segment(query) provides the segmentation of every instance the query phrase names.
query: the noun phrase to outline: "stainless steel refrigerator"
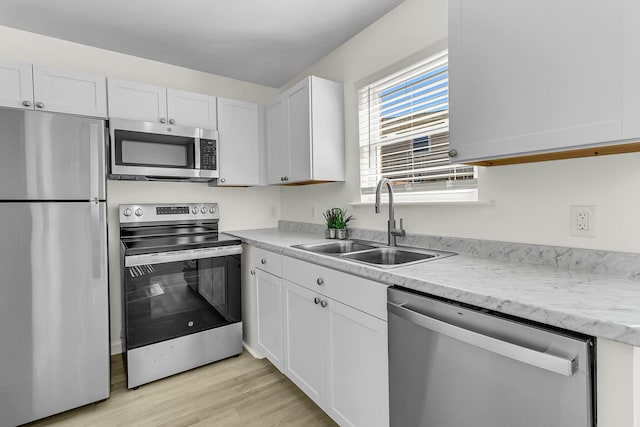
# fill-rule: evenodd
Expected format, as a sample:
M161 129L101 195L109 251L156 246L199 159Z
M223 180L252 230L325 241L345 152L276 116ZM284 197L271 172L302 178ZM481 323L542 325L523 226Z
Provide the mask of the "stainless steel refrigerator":
M110 387L106 220L105 185L105 124L103 120L43 112L0 109L0 426L14 426L109 397Z

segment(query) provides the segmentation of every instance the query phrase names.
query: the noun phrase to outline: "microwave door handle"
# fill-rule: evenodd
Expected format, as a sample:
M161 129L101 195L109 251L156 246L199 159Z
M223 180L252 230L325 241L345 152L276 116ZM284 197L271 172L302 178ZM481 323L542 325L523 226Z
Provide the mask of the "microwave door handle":
M194 148L194 168L196 171L201 169L201 138L197 137L194 140L195 147Z

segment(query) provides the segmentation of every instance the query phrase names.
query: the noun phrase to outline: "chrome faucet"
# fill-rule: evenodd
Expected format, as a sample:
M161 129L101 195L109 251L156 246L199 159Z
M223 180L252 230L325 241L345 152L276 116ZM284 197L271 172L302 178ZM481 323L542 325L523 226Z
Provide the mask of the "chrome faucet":
M382 187L385 183L388 187L389 201L389 209L388 232L388 246L395 247L396 245L396 236L404 237L406 233L403 228L403 220L400 218L400 228L394 228L396 227L394 215L394 210L393 191L391 181L387 178L383 178L378 182L376 190L375 213L379 213L380 209L381 193Z

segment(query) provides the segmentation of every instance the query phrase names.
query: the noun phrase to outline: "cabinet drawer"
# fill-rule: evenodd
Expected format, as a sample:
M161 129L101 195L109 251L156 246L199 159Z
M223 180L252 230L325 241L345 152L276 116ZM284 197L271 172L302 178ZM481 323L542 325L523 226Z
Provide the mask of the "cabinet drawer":
M282 263L281 265L282 255L259 248L255 248L253 260L253 264L255 267L279 277L283 276L282 275Z
M316 292L386 321L387 317L386 303L387 299L386 292L387 286L384 284L327 268L286 256L282 256L282 276L286 279Z

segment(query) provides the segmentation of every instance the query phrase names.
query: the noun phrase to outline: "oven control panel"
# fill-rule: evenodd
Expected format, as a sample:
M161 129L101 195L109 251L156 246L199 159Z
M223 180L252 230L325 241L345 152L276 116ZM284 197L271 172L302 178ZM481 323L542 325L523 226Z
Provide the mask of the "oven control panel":
M125 224L142 223L164 221L162 222L193 220L219 220L219 213L217 203L185 203L183 204L124 204L119 206L119 216L120 224Z

